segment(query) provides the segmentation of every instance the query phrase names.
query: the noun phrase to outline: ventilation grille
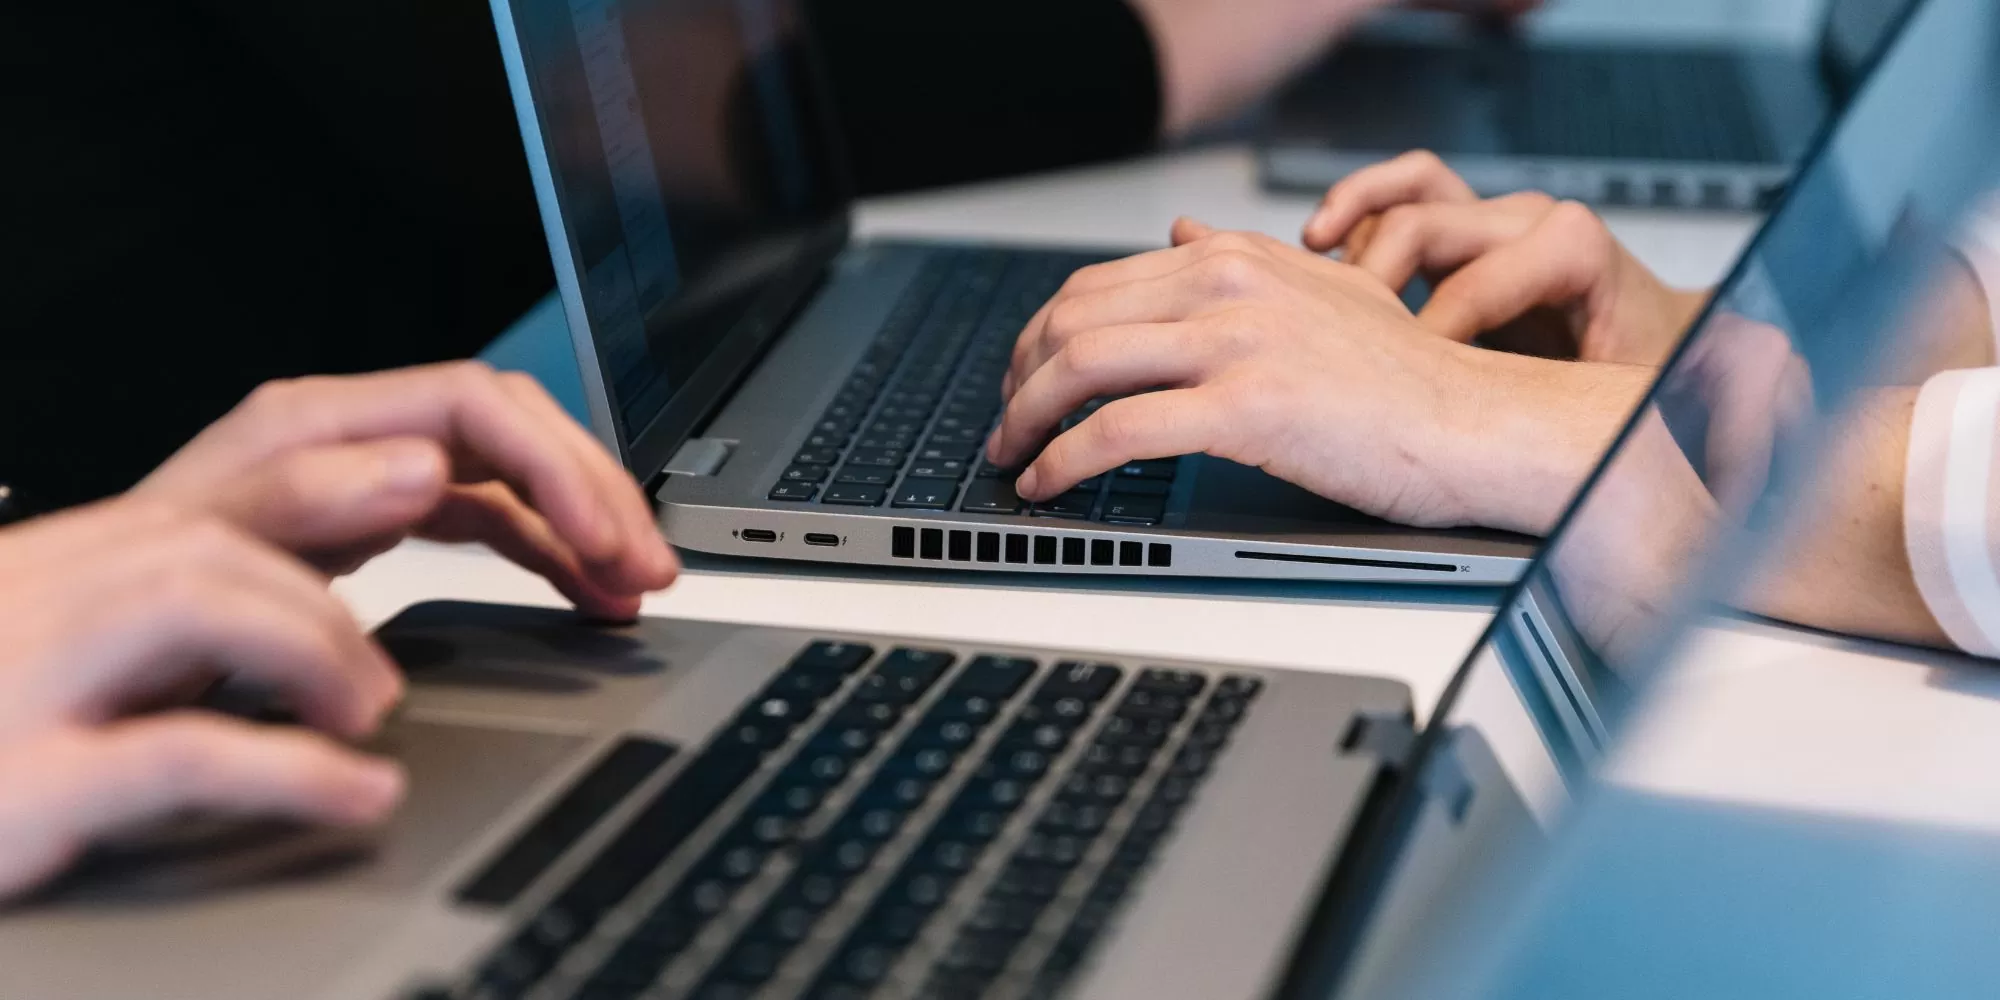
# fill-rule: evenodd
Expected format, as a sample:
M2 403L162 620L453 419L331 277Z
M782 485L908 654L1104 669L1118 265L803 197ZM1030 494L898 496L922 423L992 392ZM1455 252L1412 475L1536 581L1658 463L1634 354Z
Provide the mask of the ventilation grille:
M1030 532L1007 532L898 526L892 529L891 556L896 559L947 562L1054 566L1135 567L1168 568L1172 567L1172 545Z

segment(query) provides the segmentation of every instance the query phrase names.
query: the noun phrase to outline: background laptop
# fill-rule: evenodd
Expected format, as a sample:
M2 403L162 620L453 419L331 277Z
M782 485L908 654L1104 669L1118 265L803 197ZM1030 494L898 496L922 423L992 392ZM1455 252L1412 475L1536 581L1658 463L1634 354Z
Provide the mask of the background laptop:
M1490 531L1423 532L1378 522L1244 466L1198 458L1137 462L1045 504L1026 506L1012 493L1012 475L984 466L979 453L999 410L998 384L1020 329L1075 268L1113 255L994 247L851 243L839 148L792 0L513 0L494 7L594 430L658 496L661 523L676 545L704 552L886 566L944 566L982 571L1252 577L1489 584L1513 580L1534 543Z
M1318 997L1384 980L1399 946L1440 955L1439 890L1477 864L1495 831L1539 836L1594 753L1562 721L1548 657L1510 637L1531 591L1519 591L1457 674L1421 732L1405 687L1379 678L1126 660L664 620L590 629L562 612L470 605L423 605L385 627L382 638L412 675L412 698L385 738L412 771L411 802L388 829L368 841L236 828L100 852L86 871L0 921L0 975L11 992L27 996L478 998L787 997ZM1625 435L1535 571L1569 602L1581 591L1667 610L1635 633L1640 651L1664 646L1711 536L1692 538L1682 573L1621 577L1635 550L1605 540L1658 545L1660 533L1631 530L1655 489L1644 431ZM1882 225L1847 243L1861 277L1801 287L1799 337L1824 336L1865 356L1896 328L1885 320L1911 285ZM1885 97L1841 135L1871 149L1888 135L1914 143L1912 165L1940 164L1985 105L1956 104L1911 128L1911 107ZM1934 174L1875 165L1843 175L1857 204L1901 206ZM1724 302L1756 286L1760 255L1780 253L1818 222L1786 205L1736 272ZM1918 32L1888 73L1905 84L1935 68L1970 71L1963 49ZM1834 412L1867 368L1806 350L1824 409ZM1662 378L1668 395L1711 339L1736 327L1718 310ZM1889 218L1955 218L1963 184ZM1925 10L1984 14L1981 0L1932 0ZM1591 617L1569 614L1577 635L1596 636ZM1650 404L1634 426L1662 419Z
M1366 37L1338 48L1325 64L1303 76L1275 102L1262 144L1259 169L1267 186L1319 193L1356 169L1411 149L1435 150L1477 190L1489 195L1532 189L1600 205L1729 210L1768 209L1829 112L1847 99L1884 35L1911 0L1828 0L1816 49L1801 51L1748 43L1649 42L1637 39L1535 39L1443 29Z

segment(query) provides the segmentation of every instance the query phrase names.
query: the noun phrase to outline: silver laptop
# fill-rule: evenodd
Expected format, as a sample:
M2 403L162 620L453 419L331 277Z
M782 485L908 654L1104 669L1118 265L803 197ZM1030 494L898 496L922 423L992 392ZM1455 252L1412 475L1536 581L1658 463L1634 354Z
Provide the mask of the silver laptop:
M1022 573L1125 574L1493 584L1514 579L1534 542L1501 532L1413 530L1374 520L1247 467L1196 457L1135 462L1043 504L1024 504L1013 492L1014 473L984 464L982 447L999 414L999 383L1020 329L1075 269L1119 254L1011 247L851 241L838 138L828 124L827 99L801 34L797 0L512 0L494 7L595 432L657 496L661 524L677 546L708 553L854 564Z
M420 605L383 628L382 640L411 674L412 696L381 742L411 770L411 800L387 828L362 837L257 825L180 823L95 851L74 875L0 917L0 994L35 998L377 998L407 1000L756 998L1283 997L1368 996L1397 977L1398 954L1438 955L1440 899L1500 835L1536 837L1617 723L1619 671L1546 648L1589 643L1614 667L1663 644L1712 535L1688 537L1682 573L1622 575L1634 553L1606 539L1657 546L1666 534L1634 529L1653 490L1628 432L1532 572L1542 589L1518 591L1446 688L1431 725L1418 730L1410 691L1387 679L665 620L596 628L559 611L462 604ZM1931 74L1990 70L1948 31L1913 32L1851 121L1740 265L1720 301L1759 302L1775 287L1829 412L1867 372L1868 347L1888 339L1895 300L1915 284L1891 234L1941 229L1972 188L1935 184L1993 102L1956 101L1913 114L1935 91ZM1703 320L1635 427L1676 408L1702 348L1743 327L1721 310ZM1661 610L1610 642L1579 597ZM1866 224L1828 231L1812 190L1829 191ZM1830 281L1789 249L1804 241L1855 267ZM1984 0L1929 0L1924 10L1992 20ZM1892 139L1913 144L1913 157L1842 159ZM1596 695L1573 686L1571 668L1593 672ZM1604 731L1593 737L1578 705L1587 699ZM1563 631L1520 630L1525 615Z
M1768 208L1829 114L1846 99L1909 0L1828 0L1817 47L1803 50L1741 42L1703 43L1600 39L1526 39L1508 34L1439 30L1433 25L1383 32L1339 48L1326 63L1302 76L1273 105L1260 146L1260 171L1268 187L1318 193L1360 168L1410 149L1435 150L1477 190L1490 195L1532 189L1599 205L1735 210Z

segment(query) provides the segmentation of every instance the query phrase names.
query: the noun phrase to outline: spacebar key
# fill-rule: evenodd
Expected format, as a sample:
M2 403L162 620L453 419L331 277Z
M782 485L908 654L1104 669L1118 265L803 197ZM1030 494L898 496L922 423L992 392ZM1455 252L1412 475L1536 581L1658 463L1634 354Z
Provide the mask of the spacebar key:
M758 769L761 754L754 748L717 743L694 760L666 788L656 795L580 874L557 899L581 923L587 925L620 900L635 885L667 858Z
M967 513L994 514L1018 514L1024 503L1016 494L1012 482L999 479L976 479L966 488L965 497L960 509Z

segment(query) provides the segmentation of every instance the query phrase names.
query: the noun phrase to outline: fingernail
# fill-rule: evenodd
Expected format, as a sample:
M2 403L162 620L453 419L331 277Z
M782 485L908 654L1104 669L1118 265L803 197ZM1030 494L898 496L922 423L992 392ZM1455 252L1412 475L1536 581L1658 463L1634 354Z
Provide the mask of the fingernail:
M356 774L354 807L358 818L369 819L379 817L393 807L403 796L406 785L406 776L400 765L392 761L370 759L361 765Z
M386 460L382 474L385 486L392 491L403 493L414 493L432 488L441 477L438 456L432 448L412 444L393 449Z
M1038 472L1031 467L1020 476L1016 485L1018 494L1032 498L1038 486L1039 476Z

